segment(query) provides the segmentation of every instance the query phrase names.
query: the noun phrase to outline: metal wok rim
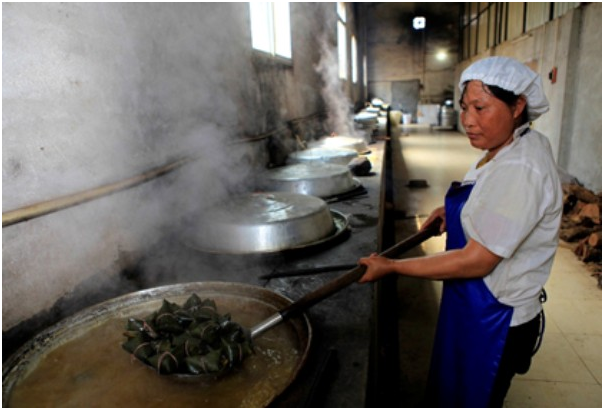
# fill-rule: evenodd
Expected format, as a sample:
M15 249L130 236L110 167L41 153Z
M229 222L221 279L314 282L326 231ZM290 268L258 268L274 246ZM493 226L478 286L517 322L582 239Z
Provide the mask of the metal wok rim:
M209 254L224 255L271 255L283 252L306 249L321 245L336 239L338 238L348 230L349 226L349 221L347 216L339 211L332 209L330 209L335 228L334 233L324 238L311 242L287 247L282 249L249 251L235 251L208 249L193 244L186 238L181 241L186 246L194 250Z
M346 195L353 192L357 190L363 186L361 181L358 178L354 177L352 178L353 182L353 183L352 187L344 191L334 194L327 196L320 197L323 199L327 201L337 198L341 196Z
M350 192L354 191L362 186L362 184L360 180L358 178L354 177L352 178L353 182L353 186L350 189L332 196L335 196L347 194Z
M62 320L38 333L18 349L3 363L2 400L3 407L8 407L13 387L27 374L31 360L38 359L37 354L49 352L61 345L77 338L80 334L76 332L72 337L67 336L79 327L87 326L91 328L104 322L116 314L125 317L138 306L150 302L159 301L163 298L184 297L193 292L211 291L233 297L240 296L246 296L275 309L275 313L289 306L293 301L289 298L269 289L254 285L235 282L229 282L208 281L206 282L193 282L155 287L125 294L94 305L84 309ZM262 407L266 407L286 390L298 376L307 360L313 337L311 324L307 315L303 313L287 322L295 321L294 328L299 339L300 335L299 329L306 333L306 342L301 341L301 354L298 362L282 390L275 393Z

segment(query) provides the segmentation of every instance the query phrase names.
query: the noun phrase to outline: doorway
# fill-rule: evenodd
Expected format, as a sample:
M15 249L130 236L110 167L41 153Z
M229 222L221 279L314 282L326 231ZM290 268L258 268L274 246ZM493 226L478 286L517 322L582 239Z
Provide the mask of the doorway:
M419 101L420 89L420 79L413 79L415 80L397 81L393 81L391 84L391 95L392 97L391 106L394 110L398 110L412 115L412 122L417 122L417 110Z

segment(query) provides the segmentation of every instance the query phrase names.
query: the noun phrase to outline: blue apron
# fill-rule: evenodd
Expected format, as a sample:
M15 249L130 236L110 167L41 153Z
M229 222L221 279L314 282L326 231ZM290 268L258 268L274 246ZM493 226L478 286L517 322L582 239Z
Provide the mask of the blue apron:
M481 278L444 280L440 311L433 350L428 387L428 399L435 407L487 407L503 350L513 311L512 307L502 304L494 297ZM447 235L446 250L464 248L466 240L461 223L461 211L471 192L473 185L464 185L454 182L447 193L445 200Z

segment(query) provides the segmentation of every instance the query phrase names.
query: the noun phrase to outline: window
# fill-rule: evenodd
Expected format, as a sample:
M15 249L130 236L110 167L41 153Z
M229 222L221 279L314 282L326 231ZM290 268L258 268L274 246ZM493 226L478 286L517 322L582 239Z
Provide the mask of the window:
M344 2L338 2L337 5L337 13L340 20L342 20L343 23L346 23L346 6Z
M339 74L339 78L343 79L347 79L347 61L346 32L346 28L344 24L340 21L338 21L338 27L337 25L338 35L338 52Z
M474 3L462 3L461 34L461 58L466 59L483 52L504 42L513 40L520 37L528 31L537 28L558 17L575 7L579 7L583 3L554 2L550 3L540 2L486 2Z
M338 51L339 75L339 79L347 79L347 64L348 60L347 45L347 32L345 23L346 21L346 11L345 4L338 2L337 5L337 12L338 16L337 29Z
M357 45L356 38L353 34L353 36L351 36L351 59L352 71L351 75L352 77L352 82L356 84L358 80L357 53Z
M289 2L250 2L250 11L252 42L252 48L265 52L273 56L278 56L291 59L292 55L291 44L290 13Z
M365 55L363 57L363 83L364 87L367 87L368 83L367 64L367 59Z

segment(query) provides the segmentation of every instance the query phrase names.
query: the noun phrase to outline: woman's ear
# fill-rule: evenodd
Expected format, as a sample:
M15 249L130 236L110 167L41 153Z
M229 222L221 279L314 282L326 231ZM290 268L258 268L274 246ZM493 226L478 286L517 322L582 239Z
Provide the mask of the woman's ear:
M513 117L514 119L518 119L521 115L526 106L527 103L525 95L521 95L516 102L514 107L513 110Z

